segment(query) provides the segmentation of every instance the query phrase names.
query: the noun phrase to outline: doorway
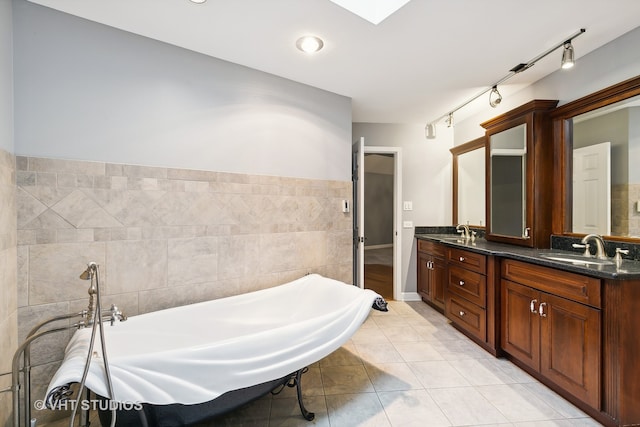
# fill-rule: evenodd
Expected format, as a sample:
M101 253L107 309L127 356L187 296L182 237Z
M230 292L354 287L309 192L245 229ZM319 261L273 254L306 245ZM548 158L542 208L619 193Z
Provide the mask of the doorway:
M372 289L387 299L399 299L401 294L400 290L401 240L400 228L401 210L401 149L397 147L365 147L361 138L354 146L354 284L364 288Z
M365 235L364 256L364 287L373 290L386 299L393 299L393 264L394 228L393 223L394 175L395 164L393 154L364 152L364 231Z

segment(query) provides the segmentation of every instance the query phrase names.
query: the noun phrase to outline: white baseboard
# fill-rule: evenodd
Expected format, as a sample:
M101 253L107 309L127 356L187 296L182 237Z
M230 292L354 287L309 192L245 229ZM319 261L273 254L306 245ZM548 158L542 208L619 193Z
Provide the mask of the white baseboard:
M400 296L400 300L403 301L422 301L422 299L420 295L416 292L402 292Z
M377 249L390 248L394 247L393 246L392 242L391 244L387 244L375 245L365 246L364 250L373 249Z

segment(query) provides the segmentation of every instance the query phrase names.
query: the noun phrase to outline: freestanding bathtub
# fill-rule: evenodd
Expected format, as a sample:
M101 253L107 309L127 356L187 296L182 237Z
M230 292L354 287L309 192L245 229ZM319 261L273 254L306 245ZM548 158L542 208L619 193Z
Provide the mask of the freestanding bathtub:
M105 327L106 346L113 387L113 396L108 396L101 350L94 348L86 382L86 387L99 396L106 396L123 407L143 405L150 418L155 406L160 411L187 411L166 425L186 425L206 420L259 396L297 377L298 384L304 368L335 351L353 335L367 317L372 307L386 310L386 304L377 293L314 274L276 287L231 297L153 312L131 317L127 321ZM72 384L80 382L89 348L90 329L78 329L72 337L66 349L64 361L48 385L47 398L51 402ZM142 425L137 414L129 418L134 425ZM162 425L162 419L170 419L166 413L151 425ZM118 425L126 425L126 415Z

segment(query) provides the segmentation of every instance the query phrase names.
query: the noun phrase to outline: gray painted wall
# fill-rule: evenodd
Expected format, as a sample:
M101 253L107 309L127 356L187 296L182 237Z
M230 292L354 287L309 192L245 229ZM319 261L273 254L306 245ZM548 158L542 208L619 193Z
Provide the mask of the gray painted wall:
M629 109L623 109L604 115L593 118L582 122L574 123L573 132L574 148L580 148L604 142L611 142L611 182L613 185L627 183L629 182Z
M10 153L14 153L13 132L13 51L12 40L13 42L12 5L11 0L0 0L0 148Z
M99 161L317 179L350 180L351 122L351 100L345 97L75 17L24 1L16 1L14 5L15 51L15 151L17 155Z
M630 124L629 129L629 157L630 161L629 166L629 184L640 184L640 165L637 163L640 159L640 107L629 108L629 120Z

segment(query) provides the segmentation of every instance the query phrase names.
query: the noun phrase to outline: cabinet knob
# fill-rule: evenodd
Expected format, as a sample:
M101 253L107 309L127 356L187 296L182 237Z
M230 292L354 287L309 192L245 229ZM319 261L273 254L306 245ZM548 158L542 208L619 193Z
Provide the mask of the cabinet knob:
M464 262L465 261L465 257L461 256L460 255L459 260L460 262Z
M537 299L532 299L530 303L530 312L534 314L538 313L535 306L537 302Z
M546 314L544 309L547 305L547 303L543 302L539 305L539 313L540 317L547 317L547 314Z
M460 286L464 286L465 284L466 283L462 280L460 280L459 283Z
M463 311L459 311L459 314L461 317L466 315L467 314Z

